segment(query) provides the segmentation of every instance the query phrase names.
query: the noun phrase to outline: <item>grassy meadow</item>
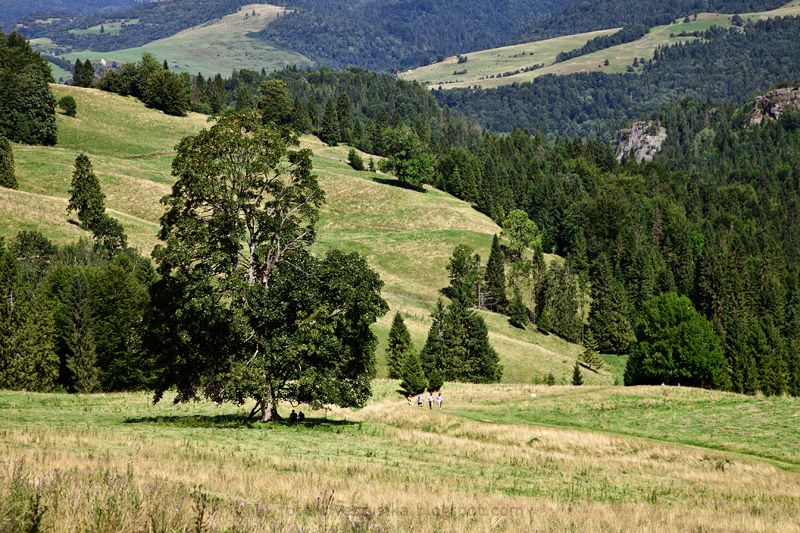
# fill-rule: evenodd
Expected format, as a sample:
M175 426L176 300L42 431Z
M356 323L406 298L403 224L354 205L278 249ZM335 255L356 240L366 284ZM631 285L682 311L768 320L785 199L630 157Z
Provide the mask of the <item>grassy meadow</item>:
M167 60L173 72L179 73L184 71L194 74L200 72L207 77L220 73L227 77L233 69L249 69L259 71L264 67L268 72L291 64L300 67L312 66L312 61L300 54L277 47L257 37L248 37L262 29L285 9L263 3L243 6L240 11L183 31L173 36L151 42L140 47L102 53L87 51L76 52L65 55L66 59L73 61L77 58L98 62L103 58L110 66L114 60L118 63L139 61L143 52L150 52L160 60ZM48 51L48 43L42 40L36 40L32 42L43 51ZM99 27L78 31L84 32L99 32Z
M449 89L478 86L490 88L528 81L545 74L570 74L596 71L610 73L624 73L637 57L640 61L652 59L654 52L658 47L696 39L695 37L678 37L681 32L705 31L712 26L730 27L732 15L715 13L699 13L697 18L685 23L680 20L669 25L654 27L641 39L582 56L560 63L554 63L557 54L578 48L597 36L614 33L617 29L575 35L470 53L466 63L457 64L457 57L449 57L440 63L407 71L401 74L402 78L429 84L431 88ZM776 10L765 12L742 14L741 18L754 20L775 17L800 15L800 1L794 0ZM543 68L504 77L488 78L540 63L546 64ZM454 75L454 71L459 71L468 70L467 75ZM604 65L607 59L610 65ZM529 52L536 52L530 57Z
M753 398L694 389L446 384L444 409L411 406L396 392L397 382L378 380L372 401L363 410L308 411L305 424L253 424L245 418L250 408L199 403L173 406L168 398L154 406L146 394L58 395L0 391L0 441L3 451L0 466L0 525L16 512L30 523L37 516L41 531L207 531L578 532L636 531L641 532L800 532L800 491L796 427L789 427L800 400L789 398ZM658 422L672 409L672 420ZM293 406L282 405L285 415Z
M80 151L88 154L105 193L108 211L124 225L131 245L149 255L155 244L162 208L159 200L170 191L174 181L170 173L174 149L180 139L207 126L207 116L192 113L186 118L172 117L144 107L139 100L91 89L52 85L56 98L72 95L78 104L77 118L58 114L59 140L57 148L15 145L14 154L20 191L0 190L0 235L11 238L19 231L37 229L56 243L70 242L88 234L78 227L76 212L67 217L66 208L75 158ZM378 376L386 377L384 352L393 314L401 311L417 348L422 349L430 324L430 310L449 282L445 266L454 247L461 243L471 244L483 258L488 259L492 236L501 229L472 206L429 186L424 193L406 188L389 175L354 171L346 162L349 146L328 147L313 136L304 136L300 143L314 152L313 164L327 199L320 216L316 253L336 248L362 254L385 282L383 295L392 309L373 326L379 339ZM540 383L551 372L560 384L568 382L580 347L553 336L511 327L506 318L489 312L483 314L490 329L490 341L500 355L506 382ZM598 372L584 371L587 384L609 385L620 379L619 358L611 357L608 364Z

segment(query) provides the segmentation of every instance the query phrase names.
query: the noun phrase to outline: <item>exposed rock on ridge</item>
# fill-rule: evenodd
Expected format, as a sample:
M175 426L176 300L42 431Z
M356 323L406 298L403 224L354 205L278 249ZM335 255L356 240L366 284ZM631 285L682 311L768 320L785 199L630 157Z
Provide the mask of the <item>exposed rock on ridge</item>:
M633 154L638 164L644 161L652 161L655 154L660 150L664 140L666 139L666 129L653 123L641 122L637 122L632 124L630 129L620 130L620 136L616 156L619 162L624 156L631 158Z
M777 120L784 111L789 107L800 107L800 88L784 88L771 91L764 95L756 97L754 103L753 115L750 119L750 123L760 123L765 119Z

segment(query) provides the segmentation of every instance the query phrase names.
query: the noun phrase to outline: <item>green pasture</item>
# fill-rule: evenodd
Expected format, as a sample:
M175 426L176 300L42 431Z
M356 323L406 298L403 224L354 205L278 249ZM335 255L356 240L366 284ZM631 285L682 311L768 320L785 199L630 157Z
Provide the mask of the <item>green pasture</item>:
M154 41L140 47L101 53L88 51L76 52L64 55L69 60L89 58L93 63L105 59L109 65L114 61L121 63L138 61L144 52L152 53L160 60L166 59L173 72L203 73L207 77L220 73L227 77L233 69L249 69L259 71L263 68L270 71L289 65L303 67L312 66L312 61L300 54L279 48L257 37L249 37L265 27L284 9L262 3L243 6L240 11L186 30L167 38ZM258 14L252 17L253 10Z

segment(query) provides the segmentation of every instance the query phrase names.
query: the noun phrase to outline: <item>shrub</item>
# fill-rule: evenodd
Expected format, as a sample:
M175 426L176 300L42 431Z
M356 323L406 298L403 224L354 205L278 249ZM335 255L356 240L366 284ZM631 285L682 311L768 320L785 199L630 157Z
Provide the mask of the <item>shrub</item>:
M349 163L353 169L357 171L361 171L365 170L364 162L362 157L357 153L356 153L355 149L351 149L348 154L348 159Z
M75 99L71 96L65 96L58 101L58 105L64 112L67 116L74 117L76 116L77 109L77 105Z

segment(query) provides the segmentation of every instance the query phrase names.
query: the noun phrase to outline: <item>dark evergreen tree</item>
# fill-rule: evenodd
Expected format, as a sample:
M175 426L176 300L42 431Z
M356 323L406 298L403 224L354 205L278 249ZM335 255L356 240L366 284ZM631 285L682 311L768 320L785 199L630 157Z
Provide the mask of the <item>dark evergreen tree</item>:
M576 359L573 369L573 373L571 383L574 386L579 386L583 385L583 379L580 368L579 362Z
M352 144L353 140L353 134L350 107L350 102L349 98L345 92L341 92L337 98L336 105L337 117L339 125L339 141L346 144Z
M528 322L529 318L528 310L523 300L520 290L515 287L513 293L513 297L509 304L508 311L510 324L519 328L524 329Z
M494 235L489 258L487 262L484 279L485 281L485 290L491 297L491 301L487 300L487 306L501 312L505 311L507 306L506 287L504 262L504 256L500 245L498 236Z
M236 101L235 110L237 113L242 112L249 112L254 110L256 106L256 103L252 93L246 86L242 85L237 91L236 96Z
M292 107L291 116L291 120L292 128L300 134L302 134L310 130L310 123L306 113L306 110L299 96L295 96Z
M319 137L321 134L320 119L319 112L316 101L312 94L308 99L306 109L307 107L307 114L310 124L311 132Z
M410 351L416 351L402 316L398 310L393 319L388 338L388 345L386 351L388 371L388 377L392 379L402 378L401 371L405 356Z
M432 368L426 375L428 383L427 389L432 392L439 391L442 387L444 383L443 378L441 374L436 368Z
M68 297L63 314L65 325L64 337L63 341L68 350L65 362L70 375L70 381L73 391L81 393L92 393L97 391L100 385L99 376L99 371L96 365L97 360L92 318L90 286L86 273L83 269L76 269L71 277Z
M357 171L361 171L365 170L363 158L354 150L356 149L351 149L348 153L348 161L352 168Z
M603 366L603 361L598 351L598 345L591 330L587 330L583 344L584 350L579 356L578 360L586 364L590 367L599 368Z
M325 108L322 120L320 135L320 140L332 146L338 145L339 140L340 130L337 113L333 100L329 98L325 104Z
M604 255L600 260L597 268L598 272L592 284L592 304L589 315L590 327L592 331L600 349L603 353L620 354L626 353L634 337L629 317L627 300L622 286L611 274L607 260Z
M70 197L67 209L68 214L76 210L82 227L91 229L103 219L105 211L105 196L101 190L99 181L93 171L91 163L86 154L79 154L76 158L70 192Z
M545 306L540 313L537 319L536 326L537 324L537 330L541 333L547 335L551 332L551 325L547 306Z
M260 84L259 90L261 95L258 101L258 108L261 112L265 123L270 122L278 126L291 124L292 116L292 103L289 96L286 84L283 80L271 79Z
M11 143L4 137L0 135L0 187L11 189L17 189L17 184L13 154Z
M405 354L401 371L401 380L400 387L409 394L418 394L424 391L428 385L423 369L416 351L412 349Z

